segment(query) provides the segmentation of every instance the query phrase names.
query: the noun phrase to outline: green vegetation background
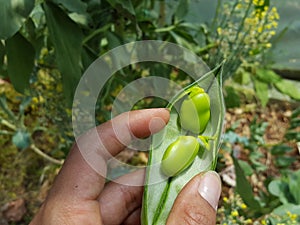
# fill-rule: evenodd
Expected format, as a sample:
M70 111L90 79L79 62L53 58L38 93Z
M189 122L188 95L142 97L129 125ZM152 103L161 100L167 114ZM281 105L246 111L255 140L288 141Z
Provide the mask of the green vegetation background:
M203 0L167 0L163 1L145 0L107 0L103 1L91 0L22 0L14 1L0 0L0 20L5 22L0 25L0 75L2 79L0 86L0 162L1 166L0 181L0 203L2 219L6 221L7 204L19 198L25 199L27 212L20 220L9 224L27 224L38 208L74 140L71 127L71 107L73 95L78 82L83 73L94 60L114 47L137 40L161 40L175 43L191 50L202 58L212 68L226 58L227 62L224 71L224 93L229 115L234 115L234 120L227 128L218 166L220 172L235 164L236 182L235 188L225 183L230 189L226 192L219 211L219 223L224 224L299 224L300 191L295 186L300 179L297 150L299 143L299 108L300 90L294 81L288 80L279 75L283 73L296 79L299 74L299 34L300 30L298 14L300 7L298 0L290 0L283 2L279 0L217 0L213 1ZM182 85L190 84L191 80L185 73L169 66L156 63L143 63L124 68L113 76L107 83L97 103L97 123L110 119L110 109L115 98L125 85L141 77L157 75L170 79ZM263 115L271 109L270 96L280 96L281 102L288 102L286 128L280 138L270 144L265 136L272 124L267 124ZM161 107L167 104L162 99L148 98L138 102L134 108ZM145 165L148 156L138 153L129 153L122 158L133 164ZM255 191L258 182L253 182L251 174L262 177L263 187L260 191ZM261 160L267 157L272 160L272 176L268 177L269 170ZM246 117L249 133L238 132L239 128ZM242 157L237 156L234 149L240 145ZM244 117L238 118L236 110L242 110ZM225 162L225 156L229 157L230 164Z

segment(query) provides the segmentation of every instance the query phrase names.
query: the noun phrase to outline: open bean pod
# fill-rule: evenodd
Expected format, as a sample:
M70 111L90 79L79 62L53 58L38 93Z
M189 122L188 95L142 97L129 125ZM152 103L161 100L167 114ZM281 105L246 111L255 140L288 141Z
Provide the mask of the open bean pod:
M168 107L171 113L170 119L165 129L152 137L152 148L150 151L146 176L141 219L143 225L162 225L166 224L169 213L178 194L188 181L197 174L204 171L215 169L218 151L222 134L225 109L222 92L222 84L221 80L222 74L222 64L199 79L176 95L170 103ZM189 112L192 108L193 112Z

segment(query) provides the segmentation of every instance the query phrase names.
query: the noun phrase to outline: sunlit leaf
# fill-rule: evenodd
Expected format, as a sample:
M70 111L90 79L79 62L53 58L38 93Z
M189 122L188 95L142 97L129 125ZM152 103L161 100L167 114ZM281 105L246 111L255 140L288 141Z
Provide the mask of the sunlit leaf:
M255 79L254 82L256 94L259 99L260 100L263 107L265 107L268 102L269 98L268 93L268 84L264 82L257 79Z
M280 92L285 94L289 96L294 99L299 100L300 100L300 92L299 88L294 84L296 83L289 80L283 79L280 81L275 83L275 86Z

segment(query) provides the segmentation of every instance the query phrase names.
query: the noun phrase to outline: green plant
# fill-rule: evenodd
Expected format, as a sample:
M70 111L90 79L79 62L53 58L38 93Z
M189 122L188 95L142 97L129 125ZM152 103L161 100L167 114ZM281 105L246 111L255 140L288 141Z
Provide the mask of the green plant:
M150 151L146 179L146 184L144 194L142 214L142 220L143 224L165 224L167 218L176 197L185 184L196 174L200 172L215 168L224 118L224 106L221 87L222 84L220 78L221 77L222 65L214 70L202 76L201 78L185 88L175 96L168 106L171 112L170 120L163 131L153 136L152 144L153 148ZM171 177L166 177L161 171L152 166L161 162L165 150L169 151L174 150L172 144L177 141L178 136L187 135L191 135L189 131L182 129L178 122L179 118L176 108L181 106L183 99L191 90L195 90L195 87L202 87L211 99L210 106L211 116L208 124L202 135L209 137L208 150L203 151L194 158L195 151L191 152L193 156L187 158L189 164L192 158L194 159L190 166L184 171L181 170L187 166L186 162L181 159L178 163L182 163L178 169L171 165L170 172ZM198 140L194 136L190 145L197 145ZM174 157L180 157L183 149L176 153L180 153ZM199 143L200 147L206 145ZM201 103L195 107L201 107ZM178 170L182 173L177 174ZM205 100L204 105L207 104ZM162 164L164 167L164 160ZM169 163L167 167L169 168Z
M273 213L281 216L289 212L297 215L300 216L300 192L299 188L300 176L300 170L296 171L292 171L278 179L271 181L268 187L269 192L280 200L281 204L281 205L274 209Z
M285 138L277 143L266 143L264 136L267 132L268 123L263 121L259 122L255 116L250 125L250 133L249 137L240 136L234 132L239 123L238 121L224 134L224 145L223 149L230 152L234 163L236 178L236 185L235 190L242 200L247 205L246 214L246 218L238 209L238 216L234 217L236 221L242 219L242 221L250 217L254 224L276 224L281 222L285 222L289 224L297 224L298 219L295 210L298 210L298 204L293 196L297 196L296 188L295 184L299 182L299 171L293 171L294 162L297 162L297 158L292 150L295 150L292 147L297 141L293 135L289 136L288 133L296 134L296 130L299 128L298 123L299 109L295 109L292 113L290 120L290 125L286 132ZM254 190L257 182L253 183L253 175L263 178L260 179L262 186L258 189ZM242 152L237 153L233 151L235 145L242 145ZM275 172L283 175L277 178L266 174ZM228 216L229 220L224 223L232 222L232 216ZM230 215L231 211L227 211L226 216ZM242 155L243 161L238 157ZM226 204L224 205L225 209L228 205ZM234 203L230 202L229 206Z
M223 197L222 202L222 206L218 211L218 215L223 215L219 217L218 225L219 224L226 225L253 224L254 222L254 218L249 215L248 211L248 207L243 201L238 194L234 194L234 195L227 197Z
M155 1L151 0L137 1L132 0L128 1L107 0L99 2L91 0L84 1L75 0L71 3L66 0L48 0L17 2L13 4L5 0L0 0L4 10L0 19L7 22L0 30L0 76L8 77L18 91L23 92L29 87L31 77L35 70L46 69L56 69L60 72L64 95L70 105L72 101L73 93L82 74L97 57L115 47L135 40L163 40L176 43L189 49L200 55L213 67L225 58L229 59L225 69L226 76L222 80L233 75L242 62L254 61L260 59L260 57L269 46L269 39L273 35L278 15L274 9L270 7L268 2L244 1L238 0L231 2L219 0L215 17L205 20L199 16L196 20L189 15L189 11L195 7L199 11L203 10L203 2L175 1ZM152 69L170 78L170 70L165 66L159 65ZM125 80L126 71L120 71L123 76L121 80ZM101 104L108 100L103 98ZM107 85L107 89L115 86ZM137 78L142 75L136 73ZM130 74L134 73L131 67Z
M12 142L18 149L23 150L29 148L40 156L49 161L53 163L61 165L62 161L56 159L46 154L37 147L32 141L31 136L31 132L27 128L24 123L25 114L25 110L29 105L32 100L31 98L25 97L21 98L21 103L20 101L18 115L15 115L9 108L7 104L5 96L0 96L0 108L8 115L7 119L3 118L3 115L0 115L0 124L7 128L0 131L2 135L11 135L12 139Z
M290 126L288 130L285 135L285 138L288 140L292 140L297 142L298 144L300 141L300 134L299 130L300 120L300 107L298 107L298 108L294 110L291 116Z

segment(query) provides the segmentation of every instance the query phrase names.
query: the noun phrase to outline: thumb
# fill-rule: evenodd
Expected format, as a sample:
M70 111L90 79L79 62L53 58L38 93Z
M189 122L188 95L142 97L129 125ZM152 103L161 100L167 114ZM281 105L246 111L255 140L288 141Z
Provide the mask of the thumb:
M208 171L208 172L197 175L190 181L187 184L181 191L177 197L175 201L167 222L168 225L178 224L187 225L199 224L204 225L212 225L216 224L216 212L221 192L221 183L219 175L213 171Z

